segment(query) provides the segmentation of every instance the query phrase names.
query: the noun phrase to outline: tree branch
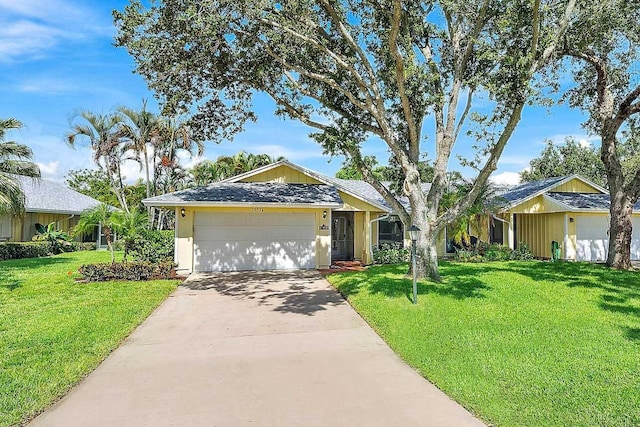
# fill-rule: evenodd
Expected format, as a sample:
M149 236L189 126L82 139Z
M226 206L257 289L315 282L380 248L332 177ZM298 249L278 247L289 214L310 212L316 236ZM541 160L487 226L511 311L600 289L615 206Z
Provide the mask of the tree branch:
M402 9L400 0L393 0L393 9L392 24L390 32L390 50L395 62L395 75L400 99L409 134L409 152L412 159L416 163L419 159L419 140L418 131L416 128L416 123L406 91L405 82L405 72L403 59L400 53L398 43L398 38L402 17Z

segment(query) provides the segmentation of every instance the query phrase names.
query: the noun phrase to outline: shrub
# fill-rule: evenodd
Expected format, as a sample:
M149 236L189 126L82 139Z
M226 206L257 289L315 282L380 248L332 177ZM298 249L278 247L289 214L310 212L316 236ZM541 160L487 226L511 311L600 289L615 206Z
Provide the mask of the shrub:
M41 257L47 256L51 254L51 245L47 242L7 242L5 243L0 243L0 260L5 260Z
M157 279L166 279L175 278L175 269L176 265L172 262L162 262L157 264L153 264L148 262L121 262L119 263L107 263L85 264L80 267L79 271L87 281L94 282L117 280L135 281Z
M174 249L175 239L173 230L166 230L160 231L152 230L148 230L139 234L131 243L129 250L131 257L136 261L155 263L167 261L173 261L174 257Z
M375 264L396 264L410 262L411 252L410 248L403 248L398 244L384 244L378 249L374 249L372 256Z
M532 260L534 257L530 249L527 244L520 242L516 250L511 250L509 247L497 244L490 244L480 241L477 245L464 249L457 250L454 259L460 262L476 262L497 261L520 260Z
M66 242L57 242L60 244L54 245L47 241L38 241L34 242L8 242L0 243L0 261L5 260L42 257L53 255L64 252L68 252L92 250L96 250L96 243L92 242L83 243L74 241Z

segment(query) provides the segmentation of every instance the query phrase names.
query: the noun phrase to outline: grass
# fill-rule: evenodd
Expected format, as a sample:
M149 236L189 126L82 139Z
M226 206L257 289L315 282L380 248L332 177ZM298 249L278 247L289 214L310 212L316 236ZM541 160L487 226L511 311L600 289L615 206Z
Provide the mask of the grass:
M640 272L612 271L602 266L580 263L516 262L477 264L443 263L441 268L443 283L419 282L418 306L410 304L411 282L405 275L407 266L374 266L363 272L334 274L328 278L394 350L409 364L453 398L487 422L500 426L640 426Z
M176 281L86 283L74 283L78 267L84 263L109 261L109 253L92 251L63 254L53 257L0 261L0 426L8 426L23 422L44 409L78 383L82 377L91 371L159 305L177 285Z

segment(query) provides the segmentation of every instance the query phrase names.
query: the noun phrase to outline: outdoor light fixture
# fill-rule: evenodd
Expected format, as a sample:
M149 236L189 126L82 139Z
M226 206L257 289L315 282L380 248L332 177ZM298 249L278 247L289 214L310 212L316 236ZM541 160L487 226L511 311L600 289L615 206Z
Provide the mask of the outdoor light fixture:
M410 239L415 242L417 240L420 230L416 225L411 225L411 226L408 231L409 231Z
M416 225L412 224L408 231L409 231L410 238L412 242L412 262L413 284L413 304L417 304L417 282L416 259L416 242L419 235L420 229Z
M185 208L181 208L181 211L180 212L182 217L184 218L186 214Z
M327 211L325 209L322 214L323 219L326 219L327 215Z
M574 218L572 216L571 218L570 216L569 221L573 223L574 222Z

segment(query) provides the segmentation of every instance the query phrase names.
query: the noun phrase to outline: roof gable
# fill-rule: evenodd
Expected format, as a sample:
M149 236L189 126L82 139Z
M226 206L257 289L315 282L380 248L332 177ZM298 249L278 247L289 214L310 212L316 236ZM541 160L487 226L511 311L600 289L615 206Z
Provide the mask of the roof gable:
M335 186L339 191L361 200L374 208L385 212L391 210L382 197L370 184L360 180L344 180L327 176L295 164L283 159L282 161L271 164L240 175L235 176L227 179L221 182L254 182L257 180L269 180L274 179L280 182L287 182L286 179L290 179L296 181L300 181L304 178L295 174L300 174L310 181L309 183L318 183Z
M506 204L502 211L508 210L546 193L550 193L556 190L560 192L567 192L568 189L572 192L585 192L584 190L595 192L599 194L608 194L605 189L578 175L573 175L562 177L554 177L541 180L524 183L511 188L499 196Z

